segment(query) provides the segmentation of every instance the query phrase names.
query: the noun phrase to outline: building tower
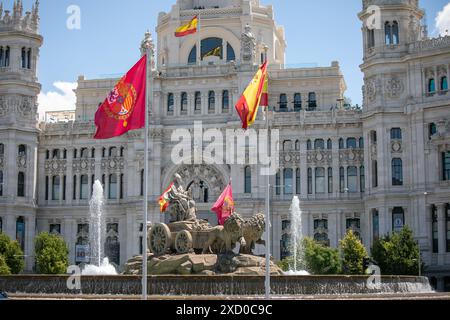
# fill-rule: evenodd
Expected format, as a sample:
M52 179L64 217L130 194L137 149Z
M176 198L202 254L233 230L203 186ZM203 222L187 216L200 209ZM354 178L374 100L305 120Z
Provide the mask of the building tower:
M37 68L39 53L43 40L38 30L39 20L39 4L37 0L31 10L24 13L22 0L16 0L12 13L8 10L3 11L3 4L0 4L0 220L1 230L13 239L18 239L26 258L26 269L31 270L34 261L33 252L33 240L35 231L36 195L36 155L38 143L37 98L41 88L37 78Z

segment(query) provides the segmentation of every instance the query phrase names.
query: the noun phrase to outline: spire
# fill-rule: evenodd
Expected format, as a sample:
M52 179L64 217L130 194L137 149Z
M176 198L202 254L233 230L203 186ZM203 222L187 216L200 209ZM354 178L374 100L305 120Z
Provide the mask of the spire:
M32 7L32 23L35 27L37 29L39 22L40 18L39 17L39 0L36 0L35 4Z
M3 3L1 0L0 5L0 19L2 19L3 15Z

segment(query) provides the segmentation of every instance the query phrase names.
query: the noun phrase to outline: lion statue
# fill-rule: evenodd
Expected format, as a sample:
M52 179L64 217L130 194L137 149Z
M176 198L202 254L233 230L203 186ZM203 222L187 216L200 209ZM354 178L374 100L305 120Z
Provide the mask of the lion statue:
M242 233L243 229L243 225L245 222L238 214L234 213L226 220L223 226L219 226L212 228L209 232L208 239L203 249L203 254L216 253L224 253L232 251L235 247L238 241L242 247L246 247L246 243Z
M245 220L242 226L242 231L243 237L245 241L245 245L240 247L240 254L252 254L256 244L265 245L265 241L261 239L266 228L265 217L263 213L258 213L248 220Z

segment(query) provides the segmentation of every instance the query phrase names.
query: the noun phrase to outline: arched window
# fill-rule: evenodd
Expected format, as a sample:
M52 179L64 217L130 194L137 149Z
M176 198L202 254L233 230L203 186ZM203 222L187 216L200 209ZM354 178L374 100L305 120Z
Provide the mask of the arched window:
M440 85L440 90L443 91L448 91L448 80L447 76L443 76L442 78L441 76Z
M356 193L358 191L357 188L357 167L353 166L351 166L347 168L347 186L348 192L352 193Z
M283 151L288 151L292 150L292 141L290 140L285 140L283 143Z
M17 196L20 197L25 197L25 173L21 172L20 171L18 175L17 192Z
M52 200L60 200L60 177L58 176L54 176L52 179Z
M26 156L26 151L27 153L26 146L24 145L19 145L18 148L18 156Z
M190 52L188 59L188 64L196 64L197 60L197 46L194 46Z
M201 92L198 92L198 90L195 94L195 107L194 105L195 111L201 111L201 102L202 104Z
M307 180L308 193L309 195L313 194L312 177L312 168L308 168L307 174L308 178L307 176L308 182Z
M347 149L356 149L357 147L357 140L354 138L348 138L347 141Z
M438 217L437 210L436 206L433 205L431 209L432 233L432 247L433 253L438 253L439 251L439 245L438 241L439 237L438 224Z
M341 138L339 140L339 149L341 149L341 150L345 148L344 144L344 140L345 139Z
M436 91L436 83L434 78L432 78L428 80L428 93L435 93Z
M63 151L63 159L67 159L67 151L65 148Z
M25 248L25 238L26 232L25 223L25 219L22 217L18 217L16 221L16 239L20 246L22 250L23 252Z
M169 112L173 112L174 110L174 97L173 93L169 93L168 95L167 102L167 111Z
M208 98L208 110L210 111L214 111L215 109L215 92L213 91L209 91Z
M27 54L27 68L30 69L31 69L31 65L32 53L32 49L30 49L32 48L28 49Z
M252 180L251 182L252 177L251 168L250 166L246 166L244 172L244 193L249 194L252 192Z
M285 94L280 94L280 98L279 105L280 111L287 111L288 106L287 95Z
M405 224L405 222L404 209L400 207L395 207L392 212L392 220L393 232L395 233L400 232L403 228Z
M4 181L3 176L3 172L4 171L0 170L0 197L3 196L3 182L4 184L3 179Z
M222 109L224 110L228 110L229 108L229 92L228 90L224 90L222 94Z
M392 28L390 22L386 22L385 25L385 41L386 45L391 45L392 43Z
M276 179L275 184L275 189L276 195L280 195L281 193L281 179L280 172L279 170L276 174L275 181Z
M302 103L301 94L299 93L295 93L294 96L294 110L297 111L301 110L302 108Z
M231 45L228 42L227 45L227 59L228 63L230 61L235 61L236 59L235 52Z
M394 158L392 161L392 185L395 186L402 186L403 184L403 168L402 159L398 158Z
M361 193L364 193L365 191L365 168L366 167L362 166L360 168L360 185Z
M309 150L307 151L312 150L312 144L311 140L307 140L307 150Z
M333 170L330 166L328 169L328 193L333 193Z
M188 99L187 94L186 92L182 92L181 95L181 111L183 112L187 112L188 106Z
M333 146L332 142L332 141L333 140L329 139L327 141L327 148L328 150L332 150L332 144Z
M0 143L0 156L4 156L4 144Z
M109 175L109 199L117 199L117 176L116 174L113 174Z
M8 67L10 64L10 48L8 45L6 48L5 56L4 67Z
M375 30L373 29L368 29L367 32L367 45L369 49L374 48L375 46Z
M80 200L88 200L89 187L88 184L88 176L86 175L82 175L80 179Z
M316 139L314 143L314 149L317 150L324 150L325 148L325 143L323 139Z
M110 147L109 150L109 157L117 157L118 153L117 155L117 147Z
M300 142L301 141L297 140L295 142L295 151L300 151Z
M401 128L392 128L391 131L391 140L401 140L402 138L402 132Z
M284 194L287 195L292 195L293 193L293 169L289 168L285 169L284 170Z
M211 37L213 38L207 38L201 41L201 54L202 60L205 58L213 56L219 57L221 60L223 57L223 41L221 38L217 38Z
M346 189L345 188L345 169L344 167L340 167L339 172L339 187L340 193L345 193Z
M399 43L399 25L397 21L394 21L392 25L392 44L394 45L398 45Z
M375 131L371 131L370 134L371 143L373 144L377 144L377 132Z
M88 157L88 149L86 148L82 148L81 151L81 158L83 159L87 159Z
M315 185L316 193L325 193L325 169L323 168L316 168L315 171Z
M301 171L298 167L296 170L296 194L299 195L301 194Z
M429 126L429 138L433 137L437 132L437 127L435 123L430 123Z
M310 92L308 95L308 109L311 110L315 110L317 107L316 93L314 92Z
M21 61L21 66L22 68L26 68L27 67L27 63L26 59L27 57L26 48L24 48L26 47L22 48Z
M443 153L442 154L442 161L443 177L443 181L450 181L450 152L445 152Z
M58 149L54 149L52 153L52 159L59 159L60 157L60 150Z

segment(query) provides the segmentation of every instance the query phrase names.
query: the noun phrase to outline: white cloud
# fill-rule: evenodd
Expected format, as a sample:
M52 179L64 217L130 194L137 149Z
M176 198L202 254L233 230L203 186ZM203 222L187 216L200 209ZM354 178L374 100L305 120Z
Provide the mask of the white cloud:
M448 3L438 14L435 20L436 22L436 28L440 35L450 34L450 3Z
M75 110L76 104L76 96L73 90L77 88L77 83L63 82L56 82L52 85L59 90L55 91L41 92L38 97L38 112L41 119L45 117L45 112L56 111Z

